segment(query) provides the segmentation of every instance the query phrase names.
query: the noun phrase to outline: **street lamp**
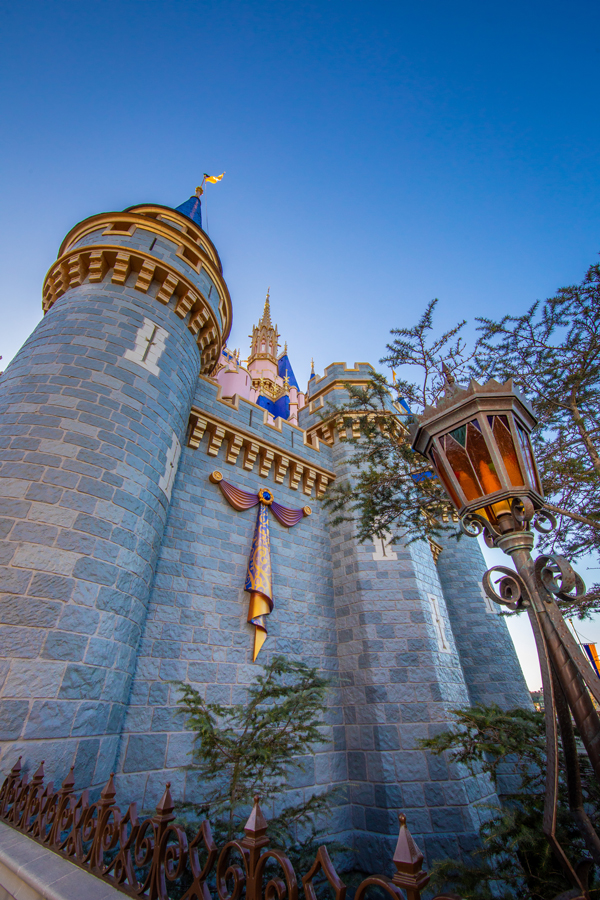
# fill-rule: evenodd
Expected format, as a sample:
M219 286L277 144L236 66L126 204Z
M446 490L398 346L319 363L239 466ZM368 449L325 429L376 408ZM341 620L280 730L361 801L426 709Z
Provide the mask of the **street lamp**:
M436 407L426 407L413 428L412 445L433 467L459 515L463 533L475 537L482 533L487 546L500 548L512 557L516 570L497 565L485 573L482 583L487 596L511 610L526 609L532 626L540 662L544 696L547 751L546 790L543 823L544 832L570 880L588 898L587 888L556 839L558 772L558 734L559 730L565 758L570 808L593 860L600 865L600 840L583 807L578 761L571 716L572 715L597 778L600 782L600 719L591 697L600 705L600 681L566 625L555 598L575 600L585 592L585 585L564 557L543 555L533 560L534 529L547 534L557 526L556 520L545 507L542 489L529 435L537 422L529 405L509 380L503 385L491 379L483 386L472 380L467 387L459 386L450 375L446 375L446 391Z

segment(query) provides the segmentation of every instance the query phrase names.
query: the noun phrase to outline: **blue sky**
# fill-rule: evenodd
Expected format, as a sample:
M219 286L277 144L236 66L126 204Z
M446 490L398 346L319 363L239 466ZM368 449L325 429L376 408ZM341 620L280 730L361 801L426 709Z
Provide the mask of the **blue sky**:
M220 253L235 307L231 345L247 351L248 335L270 284L273 312L301 383L308 377L312 355L319 373L331 361L379 360L391 327L414 322L429 298L440 297L440 328L460 318L514 311L580 278L600 250L599 6L594 2L478 2L435 0L240 2L40 0L21 4L3 2L0 65L0 267L0 352L7 363L41 316L41 283L68 228L93 213L150 201L176 206L191 194L204 172L227 173L222 183L207 190L208 230Z

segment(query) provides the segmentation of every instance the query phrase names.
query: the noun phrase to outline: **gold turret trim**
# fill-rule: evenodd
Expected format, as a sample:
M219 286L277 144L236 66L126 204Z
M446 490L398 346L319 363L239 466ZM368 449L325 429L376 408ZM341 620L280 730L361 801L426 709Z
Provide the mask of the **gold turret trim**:
M432 538L428 538L429 545L433 558L435 564L437 564L440 555L443 549L442 545L441 545Z
M287 476L290 488L297 491L300 486L304 495L311 496L314 487L318 500L323 496L327 487L335 478L335 474L277 446L247 433L241 429L215 416L197 408L193 407L191 411L187 446L198 450L204 437L208 433L208 441L205 448L208 455L214 457L218 456L221 446L225 447L224 462L234 466L241 457L243 469L252 473L257 463L259 476L267 478L272 470L274 479L277 484L282 484Z
M195 335L201 354L201 373L206 374L212 371L218 359L224 341L214 313L207 300L195 285L172 266L143 251L133 250L120 245L114 246L93 245L72 250L60 257L47 273L43 287L43 309L45 313L70 289L81 285L87 281L96 284L108 279L114 284L124 285L131 275L137 275L135 283L129 286L146 295L152 283L157 285L155 300L166 305L174 296L176 300L174 311L178 317L184 319L189 315L187 326L191 333Z
M102 236L108 238L112 235L132 236L138 228L173 243L177 257L197 275L204 268L219 292L219 310L223 323L223 340L227 341L232 323L232 305L230 295L222 274L222 267L217 251L205 234L191 219L166 207L148 205L136 207L120 212L101 213L84 220L76 225L66 236L59 251L59 259L90 234L103 229Z

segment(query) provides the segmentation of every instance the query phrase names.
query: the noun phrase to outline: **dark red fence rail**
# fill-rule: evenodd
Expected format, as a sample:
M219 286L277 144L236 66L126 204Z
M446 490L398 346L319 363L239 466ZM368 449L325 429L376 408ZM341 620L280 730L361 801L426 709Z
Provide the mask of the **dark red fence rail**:
M203 821L195 837L189 842L184 828L175 822L174 805L168 783L153 816L139 821L135 802L131 803L124 816L116 805L114 779L111 775L97 802L90 804L88 792L75 796L72 768L57 792L52 783L44 786L43 762L29 782L19 759L0 789L0 820L130 896L150 900L213 900L213 890L220 900L297 900L302 889L306 900L316 900L315 880L320 874L326 878L336 900L345 900L346 886L337 873L325 845L321 846L309 871L299 879L284 851L270 848L266 833L268 824L260 808L258 796L244 829L245 837L227 843L219 850L214 841L208 821ZM392 860L396 870L392 878L380 874L366 877L357 889L354 900L364 900L369 888L377 886L396 900L419 900L430 878L422 868L423 858L407 827L405 816L400 814L398 843ZM440 895L434 900L451 900L450 895Z

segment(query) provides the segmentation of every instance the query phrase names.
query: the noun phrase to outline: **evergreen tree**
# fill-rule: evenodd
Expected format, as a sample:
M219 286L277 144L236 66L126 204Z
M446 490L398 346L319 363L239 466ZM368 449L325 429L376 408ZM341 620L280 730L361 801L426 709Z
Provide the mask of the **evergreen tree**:
M340 427L341 440L352 447L353 453L350 461L355 473L351 478L337 479L328 489L324 503L333 515L333 524L351 520L356 521L360 541L391 534L412 541L437 535L444 529L442 523L452 511L452 506L438 479L433 478L429 462L415 455L410 448L409 427L416 413L437 401L445 386L444 368L449 367L460 375L474 356L468 354L460 333L465 321L437 338L432 338L434 309L438 301L432 300L416 326L392 330L393 342L387 346L389 355L382 360L394 368L417 367L420 378L415 382L402 377L391 384L381 373L374 373L369 383L363 387L348 385L348 402L341 406L328 405L321 414L323 419L335 417Z
M217 841L233 839L241 834L255 795L259 795L263 808L272 800L278 801L279 813L270 819L268 833L274 845L282 847L295 865L302 870L312 863L318 844L319 833L315 819L328 813L332 800L332 792L313 793L299 803L280 806L293 769L303 769L303 760L314 752L315 745L322 744L328 682L316 670L300 662L291 661L282 656L274 656L248 688L246 702L228 705L207 702L191 684L180 683L181 697L180 706L186 717L187 725L195 734L191 768L206 787L202 802L182 804L179 808L195 818L208 816ZM190 823L192 831L198 826Z
M551 900L572 888L550 848L542 830L545 778L545 734L544 713L518 708L506 712L495 705L477 705L470 708L455 710L456 724L450 729L422 742L423 746L436 754L447 753L452 761L465 765L472 773L487 772L499 793L499 777L512 774L516 783L512 792L499 795L502 805L487 808L489 818L480 828L481 846L472 853L469 863L451 860L436 862L432 868L432 887L450 887L466 900ZM589 877L590 897L600 898L600 888L582 838L568 806L567 790L564 781L564 760L561 755L557 828L557 837L568 857L577 863L577 872L584 882ZM600 789L586 755L582 751L579 761L585 809L596 828L600 823Z
M447 374L466 384L472 375L482 382L491 376L502 382L510 377L531 403L540 423L533 435L542 482L549 509L558 516L559 528L549 535L538 539L540 549L561 552L573 558L600 550L600 265L593 265L580 285L560 289L554 297L535 303L520 316L506 316L498 320L479 318L479 337L470 351L461 336L464 320L438 338L434 335L433 316L438 300L432 301L415 327L394 329L383 362L402 374L394 384L378 373L365 388L350 388L346 405L326 408L323 417L336 416L343 425L359 422L358 433L348 429L343 439L353 446L353 463L359 472L353 479L337 480L328 492L327 503L337 522L356 518L361 541L385 533L411 540L437 535L452 508L438 480L433 476L428 462L410 451L410 416L400 404L403 399L415 415L437 402L444 389ZM595 585L575 607L566 606L564 612L582 617L600 610L600 586ZM417 369L416 381L409 377ZM400 423L393 419L400 412Z
M558 516L559 530L538 542L543 549L556 550L574 558L600 550L600 264L589 268L581 284L560 289L554 297L534 303L522 316L505 316L498 321L486 318L478 319L480 333L473 370L476 377L503 380L510 377L531 402L539 424L533 435L537 459L548 508ZM600 605L600 586L596 585L588 593L584 607L595 609Z

